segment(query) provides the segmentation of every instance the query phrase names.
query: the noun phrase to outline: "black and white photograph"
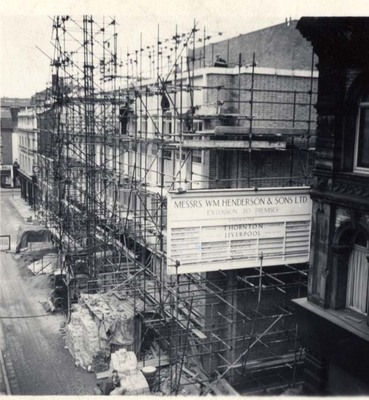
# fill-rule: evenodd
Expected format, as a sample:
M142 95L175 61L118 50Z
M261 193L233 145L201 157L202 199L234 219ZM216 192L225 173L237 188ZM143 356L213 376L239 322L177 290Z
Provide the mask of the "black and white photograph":
M0 13L0 395L31 396L219 396L369 396L369 3L365 1L273 0L246 1L197 0L95 0L55 2L46 0L1 0Z

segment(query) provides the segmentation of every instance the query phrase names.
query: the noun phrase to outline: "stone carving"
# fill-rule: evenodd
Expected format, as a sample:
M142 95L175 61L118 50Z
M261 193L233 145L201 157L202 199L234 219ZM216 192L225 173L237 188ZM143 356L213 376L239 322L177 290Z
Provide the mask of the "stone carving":
M316 182L316 189L320 191L327 192L331 192L345 195L357 197L359 199L369 199L369 182L357 181L353 180L351 181L340 178L332 179L325 177L318 177Z

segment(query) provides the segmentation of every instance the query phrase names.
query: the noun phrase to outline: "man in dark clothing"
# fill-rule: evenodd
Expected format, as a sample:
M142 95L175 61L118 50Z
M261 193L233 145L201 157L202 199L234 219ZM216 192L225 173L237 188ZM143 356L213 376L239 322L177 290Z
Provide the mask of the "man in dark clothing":
M110 378L109 380L105 380L96 384L96 388L94 390L95 395L110 395L110 394L115 388L114 384Z
M121 380L119 376L118 371L114 369L112 372L112 381L114 385L115 388L121 386Z
M184 115L184 126L186 131L188 132L192 132L193 130L193 118L195 113L198 108L197 106L191 106L186 112Z
M226 68L227 66L227 61L222 58L221 58L219 54L218 55L217 53L216 58L214 65L216 67L221 67Z
M117 371L118 370L113 370L113 374L111 379L114 386L114 389L108 394L113 395L122 395L126 394L127 390L126 388L122 386L121 381L121 380Z
M126 101L120 108L119 111L119 117L121 125L121 134L126 135L127 133L127 127L131 110L130 107L130 101L128 97Z
M121 134L126 135L127 133L127 126L128 122L129 108L127 104L123 105L125 106L120 107L119 113L120 117L119 115L121 126Z
M163 114L170 110L170 102L167 96L164 91L164 93L162 95L161 102L161 106Z

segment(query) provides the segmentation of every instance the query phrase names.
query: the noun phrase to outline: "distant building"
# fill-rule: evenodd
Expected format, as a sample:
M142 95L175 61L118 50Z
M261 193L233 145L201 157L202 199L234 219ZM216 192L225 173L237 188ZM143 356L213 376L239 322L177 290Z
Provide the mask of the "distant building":
M13 163L15 162L17 157L14 150L15 146L13 146L13 132L17 124L17 115L20 109L29 104L29 99L8 98L4 97L0 99L1 109L1 123L0 146L0 165L1 187L11 187L15 182L13 167Z
M31 205L33 204L35 195L34 190L34 186L32 180L34 173L35 159L37 144L37 139L36 124L37 126L36 111L34 108L28 108L19 113L18 120L17 132L19 143L19 148L18 161L20 166L19 171L19 176L21 188L21 196Z
M314 394L345 395L369 395L369 273L369 69L369 18L301 18L297 27L312 44L319 59L319 90L316 108L318 113L316 156L313 185L311 195L313 202L312 248L307 299L297 300L300 331L306 351L305 368L305 390Z
M42 108L46 97L46 91L42 91L37 93L31 97L27 107L24 107L19 110L17 118L17 124L13 134L13 144L15 157L14 162L16 159L19 165L18 172L18 178L21 189L21 195L30 205L34 204L34 199L36 195L35 174L37 144L37 114Z
M10 164L12 163L12 133L15 123L14 119L12 118L12 114L10 109L1 109L1 146L0 161L1 165Z

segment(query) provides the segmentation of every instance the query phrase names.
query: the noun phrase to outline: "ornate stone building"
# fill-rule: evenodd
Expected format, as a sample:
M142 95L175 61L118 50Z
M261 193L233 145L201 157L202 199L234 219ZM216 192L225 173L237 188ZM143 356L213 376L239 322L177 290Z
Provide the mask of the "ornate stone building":
M357 394L369 394L369 325L368 304L369 216L369 18L330 17L314 18L301 18L297 27L306 39L311 42L319 59L319 74L317 110L317 148L314 173L315 177L311 195L313 202L312 248L307 299L295 300L299 305L300 330L306 349L305 376L305 389L311 393L348 395Z

